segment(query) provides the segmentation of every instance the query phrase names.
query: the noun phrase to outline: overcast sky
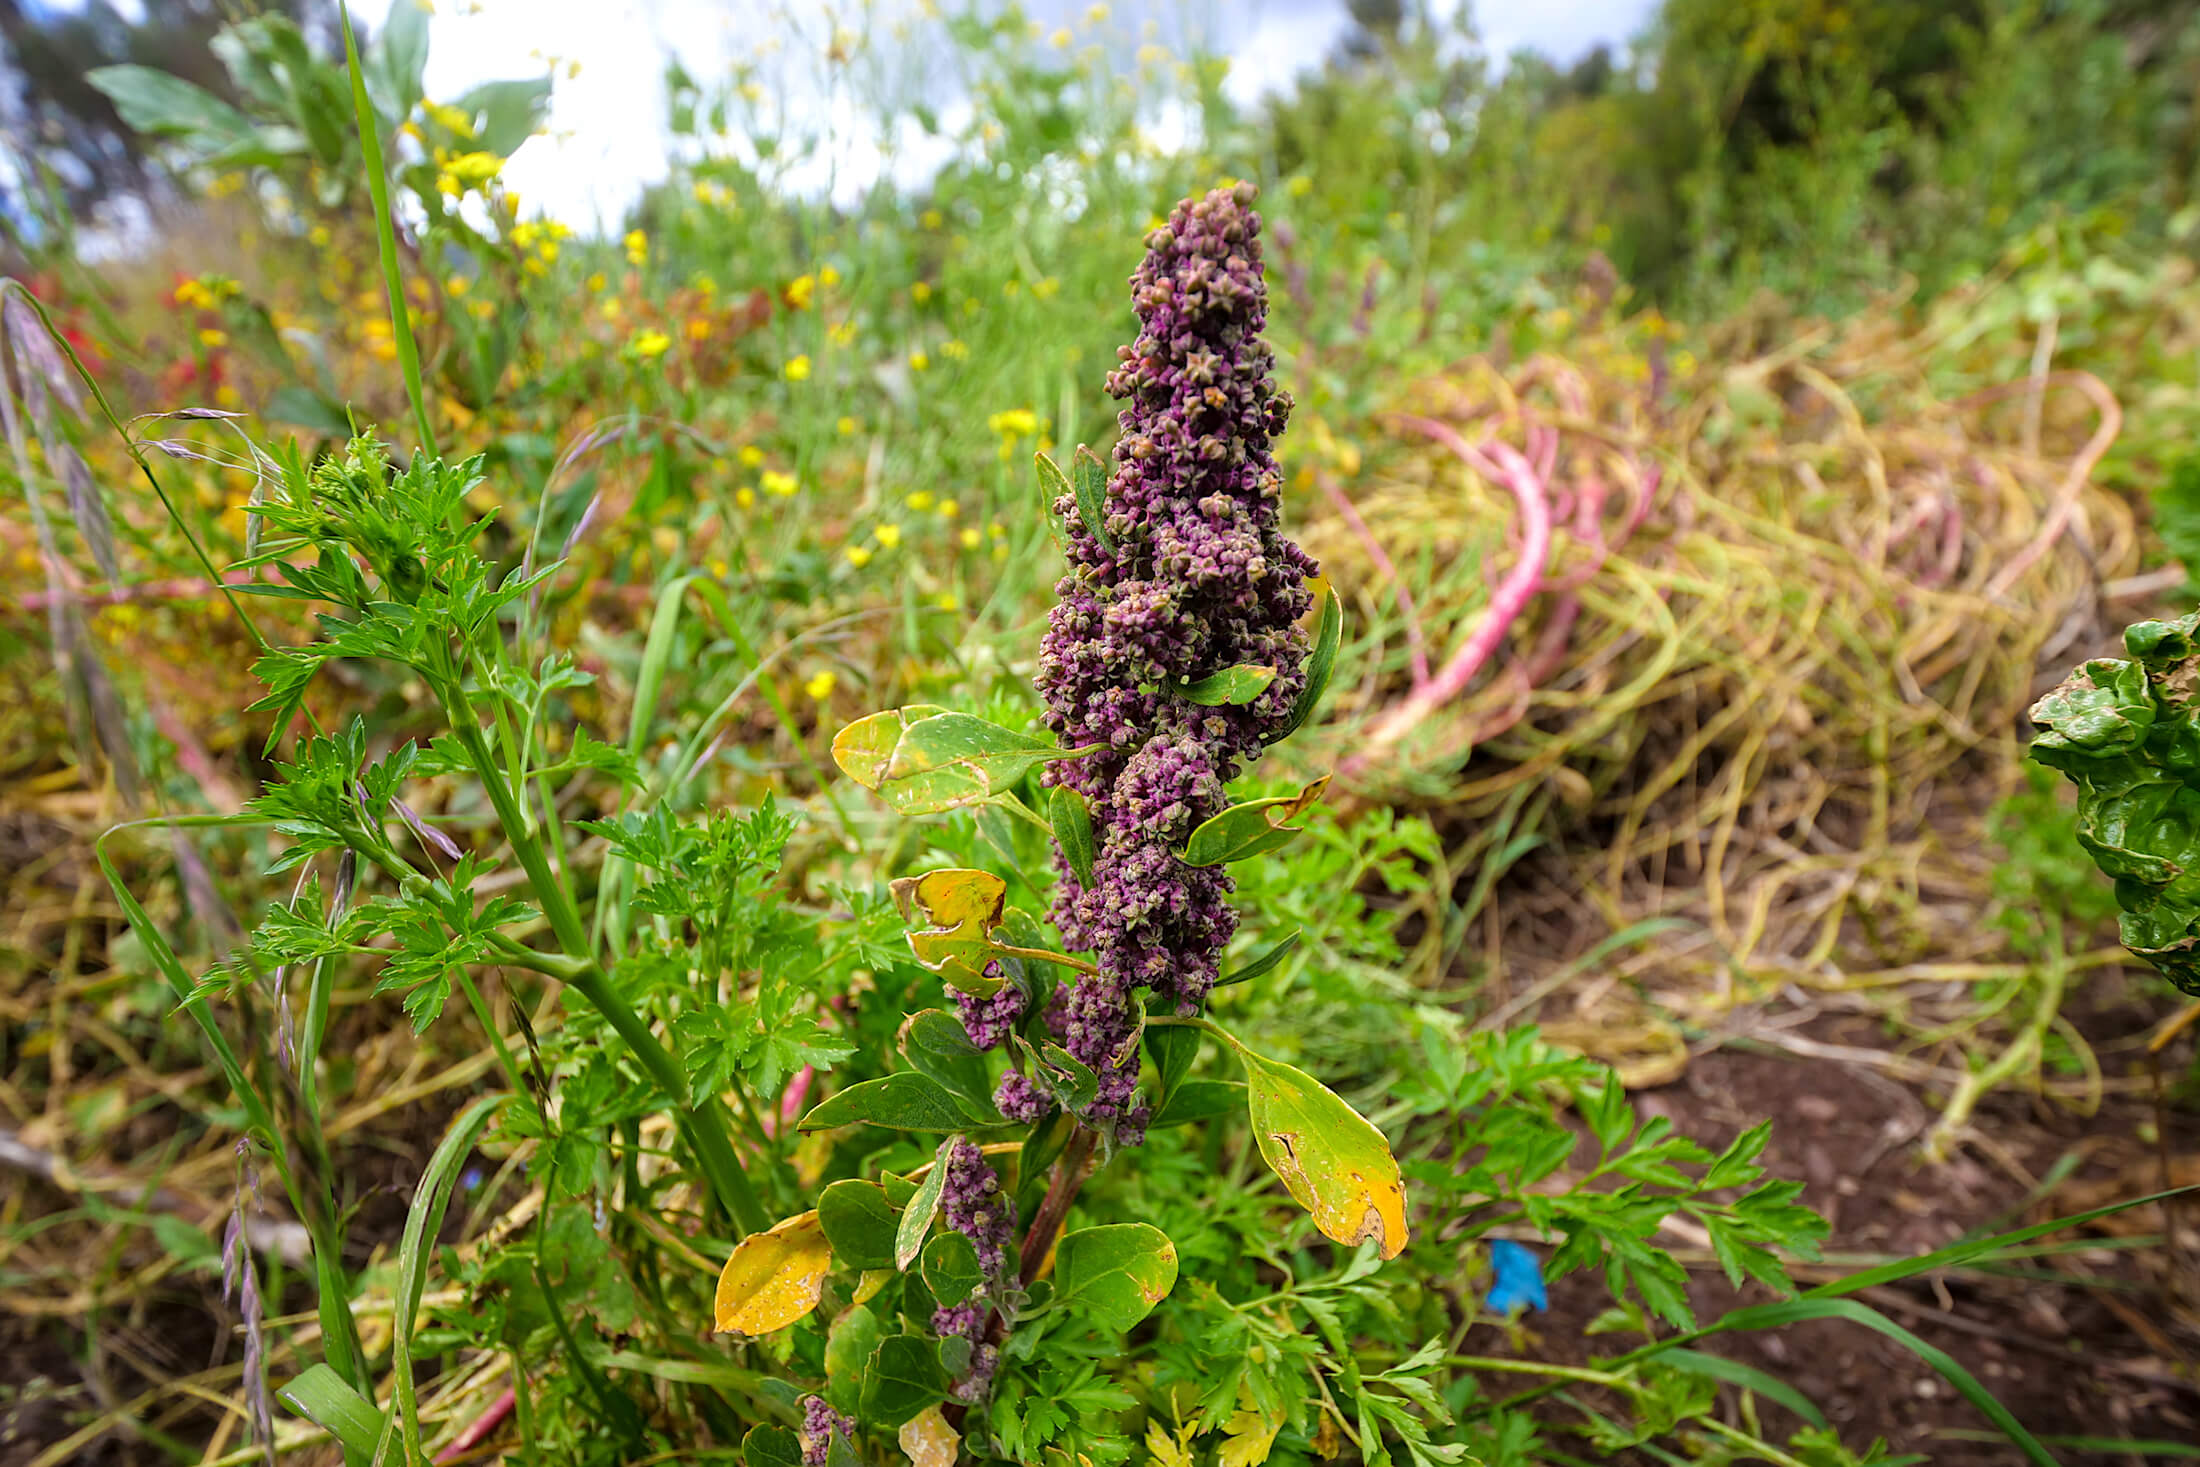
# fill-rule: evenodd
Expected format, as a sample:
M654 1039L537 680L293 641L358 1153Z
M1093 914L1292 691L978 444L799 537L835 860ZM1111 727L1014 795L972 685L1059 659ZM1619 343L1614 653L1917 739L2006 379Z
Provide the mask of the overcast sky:
M891 16L915 14L919 0L880 0L829 6L810 0L435 0L427 84L430 97L447 100L480 80L541 74L546 60L581 63L577 76L558 75L548 135L529 141L511 161L505 178L530 204L579 227L615 223L646 183L663 177L668 164L661 78L671 56L707 85L777 36L778 48L759 62L792 111L853 123L853 108L829 93L853 79L831 76L821 57L838 14L891 31ZM1300 71L1319 64L1348 26L1344 0L1111 0L1102 30L1133 45L1148 22L1173 49L1199 48L1231 56L1230 91L1241 101L1284 86ZM1494 56L1529 47L1565 63L1599 43L1624 44L1648 22L1656 0L1482 0L1473 6L1483 43ZM886 161L869 139L843 138L833 162L840 191L859 188L885 167L903 175L926 166L920 149ZM1091 32L1091 0L1028 0L1023 9L1047 31L1066 26L1082 39ZM911 48L895 57L897 85L925 91L935 104L952 103L953 80L924 74L930 59ZM394 0L353 0L353 13L364 25L377 27Z

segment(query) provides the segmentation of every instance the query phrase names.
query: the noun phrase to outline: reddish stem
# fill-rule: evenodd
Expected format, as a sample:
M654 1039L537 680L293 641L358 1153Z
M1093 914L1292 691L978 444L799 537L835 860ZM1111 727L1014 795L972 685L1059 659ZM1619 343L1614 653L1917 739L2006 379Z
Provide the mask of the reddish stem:
M1493 593L1478 624L1461 647L1432 679L1415 687L1371 732L1362 750L1339 769L1347 777L1367 769L1429 715L1462 694L1499 645L1530 600L1543 588L1551 549L1552 529L1547 489L1531 463L1513 446L1493 439L1477 449L1446 424L1415 416L1400 420L1448 448L1474 471L1509 488L1520 508L1521 548L1517 562Z
M508 1387L482 1414L460 1432L450 1445L432 1460L440 1467L463 1458L490 1436L514 1410L516 1402L516 1390Z
M1068 1142L1051 1175L1047 1192L1035 1214L1021 1247L1019 1281L1028 1288L1040 1272L1069 1209L1088 1174L1087 1164L1097 1140L1097 1132L1079 1125Z

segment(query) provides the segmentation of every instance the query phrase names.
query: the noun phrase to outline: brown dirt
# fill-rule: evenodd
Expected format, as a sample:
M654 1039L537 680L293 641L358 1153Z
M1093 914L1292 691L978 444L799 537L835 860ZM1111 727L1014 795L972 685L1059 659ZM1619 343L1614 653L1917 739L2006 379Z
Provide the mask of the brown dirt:
M1680 1082L1636 1097L1645 1113L1670 1115L1679 1129L1716 1148L1767 1116L1775 1122L1764 1160L1772 1175L1807 1181L1805 1199L1833 1224L1826 1253L1918 1256L1972 1231L2043 1221L2162 1189L2163 1159L2151 1141L2158 1113L2151 1097L2113 1098L2089 1119L2005 1094L1983 1104L1974 1130L1988 1139L1935 1166L1920 1160L1915 1142L1939 1112L1915 1091L1862 1064L1729 1049L1698 1056ZM1991 1278L1970 1270L1868 1290L1859 1298L1962 1362L2034 1433L2200 1443L2200 1266L2178 1265L2162 1247L2121 1252L2105 1246L2032 1262L2061 1280ZM1850 1322L1824 1321L1763 1334L1718 1335L1703 1347L1762 1369L1814 1400L1853 1451L1881 1438L1896 1453L1917 1453L1938 1467L1996 1467L2023 1459L2006 1441L1974 1442L1952 1434L1991 1431L1991 1424L1909 1349ZM1625 1342L1579 1334L1607 1302L1601 1277L1577 1274L1552 1284L1550 1314L1535 1318L1536 1349L1562 1361L1615 1353ZM2163 1112L2177 1182L2200 1182L2200 1115L2188 1101ZM1734 1292L1707 1257L1690 1260L1699 1318L1770 1297L1759 1289ZM2104 1243L2163 1230L2160 1209L2148 1207L2055 1238L2090 1237ZM1877 1048L1884 1036L1858 1020L1814 1025L1806 1032L1821 1042ZM2177 1222L2186 1259L2200 1259L2200 1203L2186 1202ZM1803 1422L1760 1401L1760 1419L1775 1442ZM2065 1179L2027 1204L2042 1179L2065 1157L2076 1163ZM2193 1067L2190 1045L2167 1055L2171 1086ZM1804 1272L1812 1283L1863 1266L1848 1261ZM2099 1457L2062 1445L2051 1450L2070 1463ZM1662 1238L1686 1255L1686 1240Z

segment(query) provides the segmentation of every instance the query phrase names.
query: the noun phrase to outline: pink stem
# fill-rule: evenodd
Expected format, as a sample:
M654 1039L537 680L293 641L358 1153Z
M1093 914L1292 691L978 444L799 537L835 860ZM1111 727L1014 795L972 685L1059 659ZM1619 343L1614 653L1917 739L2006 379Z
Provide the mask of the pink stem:
M508 1387L482 1414L461 1431L451 1444L433 1459L436 1464L448 1464L463 1458L490 1436L514 1410L516 1403L516 1391Z
M1501 642L1528 603L1543 586L1551 548L1552 528L1546 487L1527 458L1509 444L1492 439L1478 450L1448 425L1428 419L1407 416L1400 421L1448 448L1474 471L1509 488L1519 507L1522 541L1519 559L1495 591L1469 638L1433 678L1415 687L1372 731L1361 751L1346 762L1339 772L1349 776L1366 769L1434 711L1462 694Z

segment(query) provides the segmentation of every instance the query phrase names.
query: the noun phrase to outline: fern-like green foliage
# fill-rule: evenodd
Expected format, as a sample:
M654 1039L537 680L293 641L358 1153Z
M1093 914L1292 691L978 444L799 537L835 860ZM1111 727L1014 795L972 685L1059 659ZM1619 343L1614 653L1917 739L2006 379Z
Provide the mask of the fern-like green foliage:
M2032 757L2070 777L2079 790L2077 838L2104 873L2114 878L2122 941L2186 992L2200 996L2200 706L2200 611L2174 622L2140 622L2126 629L2125 644L2131 660L2098 659L2087 662L2032 708L2032 717L2044 730L2032 746Z

